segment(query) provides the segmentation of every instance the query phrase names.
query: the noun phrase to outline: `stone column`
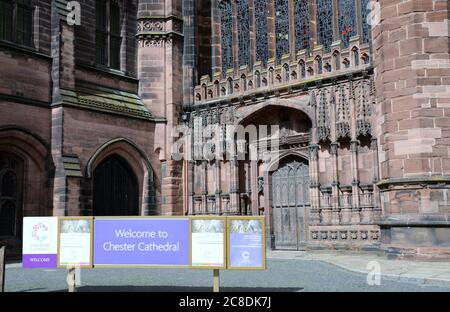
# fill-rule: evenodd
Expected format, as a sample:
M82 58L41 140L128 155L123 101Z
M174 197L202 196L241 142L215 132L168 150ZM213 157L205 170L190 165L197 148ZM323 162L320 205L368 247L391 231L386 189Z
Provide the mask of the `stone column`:
M357 150L359 142L353 139L350 144L351 144L351 159L352 181L352 215L351 222L357 225L360 221L360 201L359 194L360 194L359 190L358 167Z
M332 165L331 170L332 180L331 187L332 185L331 202L332 207L331 218L331 224L339 224L340 220L339 201L339 191L338 168L338 151L339 143L337 142L336 123L337 118L336 113L336 105L335 90L334 86L331 90L331 96L330 105L331 111L330 118L331 122L330 129L331 142L330 147L331 161Z
M190 215L194 214L194 201L193 197L195 193L194 192L194 170L195 162L189 159L188 164L188 194L189 198L188 203L188 214Z
M202 170L202 181L203 179L202 188L202 214L207 214L208 212L208 201L207 199L208 191L207 182L208 184L207 175L208 175L207 168L207 161L205 160L201 162Z
M358 154L357 154L359 142L357 139L357 128L356 107L353 82L352 81L353 77L349 75L349 97L351 120L351 140L350 144L351 156L352 187L352 210L351 223L356 224L360 223L360 198L358 168Z
M379 219L381 215L380 197L380 193L379 186L378 188L377 184L379 181L379 168L378 145L378 141L376 138L372 138L371 141L371 147L373 159L373 182L374 186L373 191L373 218L376 219L372 221L375 221Z
M310 154L310 180L311 178L310 195L311 206L310 217L310 221L312 225L319 224L320 222L320 204L319 199L320 193L319 186L320 188L319 179L318 152L319 146L316 144L312 144L309 146Z
M239 212L239 175L238 168L239 164L236 156L234 156L232 160L230 160L231 179L230 184L231 188L230 193L230 214L233 215L237 215Z
M251 160L250 166L251 178L251 214L254 215L258 215L259 213L258 200L258 169L257 160Z
M69 191L65 167L63 157L65 147L64 136L65 127L64 120L65 109L61 94L61 90L66 89L72 90L75 88L74 27L67 24L65 19L61 18L59 10L55 9L52 13L51 31L52 79L53 88L52 93L51 124L51 152L54 166L53 191L53 216L64 216L68 214L67 206ZM79 201L80 188L73 190L72 197L76 197ZM65 70L60 70L63 65Z
M214 163L215 179L215 186L216 188L215 193L216 207L216 211L218 214L222 214L222 208L221 197L220 196L222 192L221 185L221 164L220 160L216 159Z
M338 173L337 167L338 157L337 153L339 144L336 142L332 142L331 145L332 171L332 209L331 224L339 224L340 220L339 194L339 190Z

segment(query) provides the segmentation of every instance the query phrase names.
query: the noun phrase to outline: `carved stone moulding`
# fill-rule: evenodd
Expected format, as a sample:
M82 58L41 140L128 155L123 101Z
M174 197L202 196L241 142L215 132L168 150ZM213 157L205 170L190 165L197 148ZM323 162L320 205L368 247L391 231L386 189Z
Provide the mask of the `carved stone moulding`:
M378 243L380 238L380 229L376 226L370 225L366 225L346 226L340 225L336 226L310 225L309 232L311 241L321 242L326 243L336 243L361 244L369 244Z

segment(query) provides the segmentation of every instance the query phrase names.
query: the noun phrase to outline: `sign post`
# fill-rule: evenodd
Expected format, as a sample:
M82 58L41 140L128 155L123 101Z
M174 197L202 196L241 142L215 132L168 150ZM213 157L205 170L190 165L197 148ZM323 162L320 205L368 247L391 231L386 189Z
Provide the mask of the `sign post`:
M213 272L213 292L220 292L220 270L218 269L214 269Z
M0 246L0 292L4 292L5 284L5 254L6 246Z
M76 269L73 265L72 267L68 267L67 284L68 282L68 292L76 292Z

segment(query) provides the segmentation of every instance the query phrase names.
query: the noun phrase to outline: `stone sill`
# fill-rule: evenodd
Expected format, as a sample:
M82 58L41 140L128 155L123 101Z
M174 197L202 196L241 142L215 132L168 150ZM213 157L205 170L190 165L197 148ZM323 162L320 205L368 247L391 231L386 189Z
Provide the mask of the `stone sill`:
M12 51L21 53L27 55L46 59L47 61L51 61L52 59L53 58L49 55L44 54L35 49L31 47L21 45L13 42L2 40L0 40L0 48L4 48L4 49Z
M94 65L87 64L81 63L77 63L76 66L80 68L92 71L99 72L100 72L107 75L115 76L115 78L119 78L129 80L134 83L138 83L139 81L136 77L130 76L128 73L118 70L111 69L107 67Z

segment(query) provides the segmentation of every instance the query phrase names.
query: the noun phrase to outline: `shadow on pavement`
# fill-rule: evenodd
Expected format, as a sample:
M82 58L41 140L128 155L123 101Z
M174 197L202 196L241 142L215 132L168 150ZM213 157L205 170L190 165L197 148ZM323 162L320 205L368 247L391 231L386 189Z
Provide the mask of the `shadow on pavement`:
M78 288L77 287L77 292L212 292L212 287L200 287L178 286L83 286ZM253 287L221 287L220 290L222 292L296 292L303 291L303 288L275 288ZM56 292L67 292L67 290L60 290Z

